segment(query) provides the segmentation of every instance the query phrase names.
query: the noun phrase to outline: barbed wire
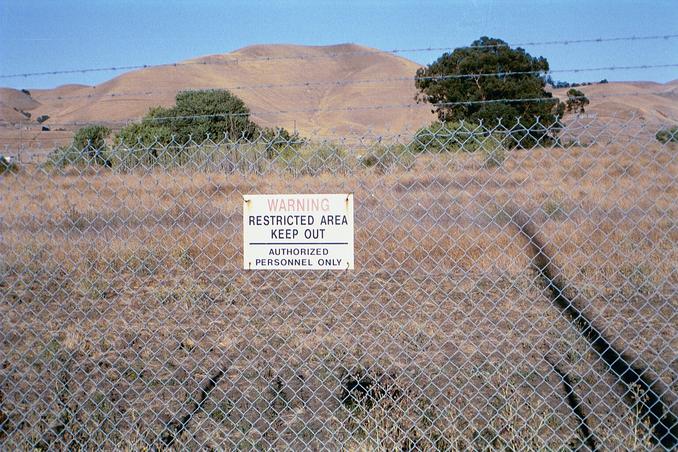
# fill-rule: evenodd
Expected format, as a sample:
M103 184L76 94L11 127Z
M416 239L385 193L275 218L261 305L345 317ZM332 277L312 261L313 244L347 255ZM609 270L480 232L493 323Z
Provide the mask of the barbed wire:
M400 127L396 130L366 130L349 128L348 134L344 128L332 128L327 131L319 127L297 139L304 141L308 135L316 139L336 139L338 136L341 143L345 143L353 141L364 144L364 140L377 139L380 143L382 139L390 137L397 138L410 136L427 124L412 124L408 126ZM564 126L566 131L585 130L591 127L591 121L595 121L599 126L608 127L621 123L623 127L629 127L634 124L639 127L634 132L635 134L649 126L658 128L652 130L653 134L658 130L665 130L668 126L664 124L656 124L643 120L639 113L634 111L624 112L617 111L610 114L599 117L596 113L574 114ZM5 151L11 151L14 146L21 146L16 149L20 155L34 154L36 156L45 157L41 151L43 143L50 142L55 146L67 144L71 141L69 137L52 137L46 138L42 132L36 131L30 137L6 137L0 140L0 146L4 146ZM21 147L25 144L36 145L39 147L29 149ZM13 145L7 143L1 144L2 140L18 143ZM460 127L465 127L466 120L460 120ZM468 122L474 129L479 125ZM554 123L559 123L557 118ZM641 121L637 122L640 117Z
M385 50L362 50L328 53L321 55L307 55L267 56L236 58L218 55L216 57L221 59L220 61L212 60L204 60L197 61L193 60L171 63L126 65L102 67L89 67L59 70L5 74L0 74L0 79L18 78L100 72L113 72L162 67L173 67L189 65L221 65L238 64L250 62L323 59L331 59L346 56L382 54L395 54L448 51L458 49L489 48L514 47L546 45L566 45L588 43L598 43L628 41L666 40L678 38L678 34L667 34L663 35L608 37L543 41L529 41L512 43L485 45L476 45L449 47L435 47ZM215 56L208 56L206 58L215 58Z
M397 140L402 138L411 139L415 131L419 131L426 124L418 124L404 129L400 128L396 131L388 130L355 130L351 129L348 133L344 130L334 129L327 130L318 129L305 136L311 136L316 139L322 140L339 138L339 142L343 144L357 144L370 146L374 143L368 140L376 140L380 143L385 139L393 138ZM610 117L600 118L577 114L571 119L575 122L568 122L562 130L560 125L556 126L560 130L570 132L578 130L585 130L591 127L591 121L595 120L600 127L605 128L614 126L624 128L631 126L639 117L635 111L628 114L613 113ZM37 148L26 148L20 147L15 149L9 144L0 144L9 155L16 157L21 164L43 164L45 155L42 147L46 140L40 139L39 133L31 137L24 137L21 143L37 145ZM469 122L465 125L466 121L461 120L460 125L450 130L466 130L473 133L482 127L482 120L480 125ZM631 135L638 134L640 130L644 130L649 124L641 121ZM52 141L53 146L66 145L70 140L65 138L60 140L56 139ZM290 143L299 143L306 142L307 137L290 138ZM492 132L513 133L510 129L501 130L493 126ZM658 130L665 130L665 125L657 129L651 129L653 134ZM486 133L481 130L481 134ZM44 150L54 150L45 148Z
M37 129L24 129L32 135L21 137L1 137L0 142L6 140L17 140L29 141L37 139L41 136L62 132L64 134L68 134L53 138L58 139L64 139L70 137L75 130L73 129L53 129L49 131L42 130ZM110 126L115 130L120 130L116 126L122 126L134 124L140 124L129 121L110 121L106 122L98 121L92 122L80 122L60 123L60 125L82 126L93 125L103 125ZM625 121L634 121L642 117L637 111L613 111L608 115L604 116L606 120L621 119ZM393 104L391 105L378 105L373 108L382 110L401 108L431 107L433 104ZM179 119L187 120L192 119L206 119L233 116L245 116L245 114L216 114L212 115L193 115L180 117ZM573 113L572 118L578 121L593 119L600 121L601 119L596 112L588 112L583 114ZM358 107L346 107L346 110L354 110L358 108L366 110L372 106ZM177 117L166 117L162 118L156 118L166 121L173 119L177 119ZM478 101L488 103L496 103L502 99L490 101ZM340 127L335 127L330 129L344 130ZM318 126L317 131L325 130ZM461 123L468 122L462 118ZM343 109L331 110L334 111L342 111ZM441 106L446 105L443 103L439 103ZM452 101L446 104L454 104ZM417 129L422 125L416 125ZM556 100L551 97L550 100Z
M349 106L330 108L291 109L283 110L255 111L236 113L227 113L195 115L168 116L149 118L135 118L113 121L96 121L98 120L63 122L45 122L37 124L31 124L37 127L46 126L50 127L71 126L83 126L95 124L106 125L130 125L138 121L151 122L164 122L235 117L264 117L268 115L277 115L311 113L338 112L353 112L378 110L426 108L442 108L460 106L468 106L504 103L527 103L562 102L562 98L553 97L510 98L430 103L420 102L414 103ZM649 95L664 95L665 91L638 91L626 93L604 93L581 96L568 96L568 99L576 100L585 99L601 99L632 96ZM16 125L27 124L21 121L7 124Z
M472 79L484 77L496 77L500 78L524 75L541 75L545 76L560 73L574 73L608 71L641 70L660 68L678 67L678 63L666 63L664 64L620 66L612 66L585 68L558 69L545 71L541 70L523 71L502 71L486 73L456 74L429 76L412 76L365 79L350 79L327 81L307 81L284 83L263 83L248 85L237 85L221 87L211 87L180 89L147 90L141 91L127 91L97 94L95 86L89 88L93 93L68 96L59 95L55 96L40 96L34 99L40 102L48 100L64 100L87 99L95 97L108 98L150 96L155 94L200 91L201 90L217 90L224 89L233 91L237 90L278 89L312 87L337 86L405 82L430 81L442 81L458 79Z

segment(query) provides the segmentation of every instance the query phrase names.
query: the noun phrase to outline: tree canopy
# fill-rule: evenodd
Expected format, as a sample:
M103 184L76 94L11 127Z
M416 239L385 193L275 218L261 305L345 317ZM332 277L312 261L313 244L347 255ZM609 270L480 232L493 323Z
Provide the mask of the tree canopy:
M434 105L433 110L443 122L464 120L483 123L487 128L500 124L509 129L533 127L538 118L541 125L549 127L558 124L558 116L562 115L565 106L545 90L545 75L549 69L548 61L543 57L533 57L521 48L512 49L506 42L500 39L482 37L467 47L458 48L450 53L445 53L427 67L417 70L415 85L419 92L416 99ZM525 133L536 139L542 138L547 132L539 132L535 129Z
M150 110L140 123L132 124L123 128L117 137L125 143L132 144L139 142L147 144L157 141L161 143L167 143L173 140L181 145L190 141L201 142L208 138L218 141L224 139L251 138L258 129L256 125L250 119L250 111L242 100L228 91L221 89L207 90L185 91L177 94L175 106L169 108L163 107L155 107Z
M566 110L567 112L580 113L585 113L585 106L589 104L589 100L582 91L572 88L567 91Z
M80 128L73 136L72 146L81 150L85 149L98 150L102 150L106 148L105 139L111 134L111 129L103 125L93 124Z

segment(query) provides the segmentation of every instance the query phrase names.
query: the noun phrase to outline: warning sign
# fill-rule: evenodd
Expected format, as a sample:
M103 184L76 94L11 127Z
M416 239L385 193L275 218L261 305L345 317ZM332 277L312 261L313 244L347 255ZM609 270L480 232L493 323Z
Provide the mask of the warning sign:
M354 268L354 237L353 194L273 194L271 195L244 195L243 200L243 211L244 269L325 270L345 270Z

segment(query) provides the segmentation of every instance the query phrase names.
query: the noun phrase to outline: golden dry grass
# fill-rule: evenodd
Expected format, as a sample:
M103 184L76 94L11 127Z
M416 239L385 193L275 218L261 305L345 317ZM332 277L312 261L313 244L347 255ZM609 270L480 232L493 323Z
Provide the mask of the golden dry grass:
M415 93L413 80L392 81L387 83L326 83L364 80L410 78L414 76L419 64L404 58L359 45L343 44L328 46L262 45L249 46L226 54L205 56L182 62L178 65L149 68L127 72L97 86L71 85L50 89L30 90L35 104L28 107L34 118L41 114L51 115L48 123L114 121L125 121L141 118L151 106L173 106L177 92L188 89L227 88L245 101L257 123L265 127L281 126L293 131L295 127L305 134L334 130L338 133L346 133L349 129L364 131L367 123L380 132L400 130L413 122L417 125L429 123L433 117L428 108L354 111L310 111L385 104L412 104ZM11 107L21 98L19 90L0 90L0 99ZM45 133L39 137L50 144L51 134ZM302 82L297 86L289 86L290 80ZM284 110L289 113L270 113ZM7 121L13 118L0 117Z
M83 123L114 122L113 129L140 118L153 106L173 106L177 92L188 89L227 88L244 101L253 114L252 119L263 127L283 127L291 131L296 129L304 135L362 133L370 130L377 134L395 134L409 129L411 133L435 119L429 107L364 109L358 107L405 105L413 105L416 92L412 78L420 66L414 62L389 53L354 44L341 44L331 46L255 45L224 54L199 57L181 63L192 63L141 69L124 73L96 86L66 85L48 89L31 89L31 98L16 89L0 88L0 146L6 146L13 151L21 147L36 151L68 143L77 126L59 123ZM620 122L633 118L655 124L675 124L678 116L678 88L676 83L619 82L578 87L592 100L586 112L601 121L616 117ZM43 114L49 115L50 132L43 132L34 119ZM564 101L568 89L559 89L552 91ZM32 113L28 121L14 108ZM378 80L382 82L352 83L365 80Z
M121 173L69 167L45 171L33 167L0 179L2 231L2 371L3 408L13 426L6 444L65 444L72 439L98 441L111 448L131 439L152 442L218 368L226 371L203 410L196 415L179 443L188 448L199 444L295 448L331 444L353 448L390 448L418 436L420 446L559 447L577 441L576 420L563 400L559 379L544 357L555 358L572 377L590 415L591 427L603 448L626 447L636 428L613 380L585 341L544 295L509 216L518 207L532 215L582 307L614 344L654 372L673 401L677 392L675 297L678 231L675 225L678 194L676 148L622 138L616 143L581 148L513 150L499 167L488 168L480 154L420 154L410 170L395 167L383 173L357 166L340 173L303 176L150 169ZM343 273L289 272L250 272L242 270L241 206L243 193L355 193L356 271ZM358 369L373 375L391 375L404 398L360 412L343 407L339 400L343 376ZM425 412L433 418L427 424L419 422ZM53 433L58 424L65 423L64 432ZM67 403L59 403L66 387Z

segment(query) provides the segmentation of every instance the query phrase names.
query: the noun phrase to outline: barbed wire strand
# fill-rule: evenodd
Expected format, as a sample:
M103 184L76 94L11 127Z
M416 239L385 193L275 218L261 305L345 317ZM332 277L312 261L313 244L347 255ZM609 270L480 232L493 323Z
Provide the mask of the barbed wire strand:
M259 56L261 57L230 58L226 55L209 56L204 58L214 58L211 60L203 60L197 61L193 60L171 63L124 65L103 67L92 67L8 74L0 74L0 79L18 78L100 72L113 72L152 68L192 65L220 65L237 64L253 62L291 60L330 59L346 56L382 54L395 54L449 51L457 49L490 48L513 47L548 45L567 45L587 43L598 43L628 41L666 40L678 38L678 34L667 34L663 35L629 36L600 38L571 39L544 41L533 41L488 45L476 45L452 47L435 47L385 50L367 50L340 52L336 52L320 55ZM213 59L216 57L222 59L218 61Z
M376 110L430 108L442 108L460 106L484 105L502 103L526 103L559 102L563 101L558 97L535 97L531 98L508 98L484 100L454 101L456 102L390 104L357 106L350 106L331 108L292 109L286 110L254 111L239 113L226 113L198 115L169 116L150 118L141 118L111 121L102 121L92 120L88 121L54 122L45 121L39 124L31 124L37 127L46 126L50 127L69 126L83 126L95 124L106 125L118 125L122 126L135 123L139 121L152 122L164 122L234 117L264 117L268 115L277 115L311 113L338 112L354 112ZM653 92L605 93L584 96L568 96L568 99L576 100L583 99L600 99L631 96L648 95L662 95L666 92ZM19 123L6 122L10 125L27 124L21 120Z
M51 100L67 100L99 98L111 98L149 96L156 94L186 92L206 90L217 90L224 89L233 91L238 90L278 89L312 87L339 86L345 86L363 84L370 84L425 81L442 81L458 79L472 79L484 77L496 77L500 78L524 75L541 75L545 76L560 73L571 73L632 70L642 70L662 68L678 67L678 63L668 63L664 64L596 67L592 68L582 68L560 69L545 71L536 70L532 71L512 71L485 73L457 74L429 76L395 77L353 80L349 79L328 81L305 81L275 84L271 83L262 83L250 85L237 85L221 87L211 87L179 89L150 90L130 92L115 92L98 94L95 86L89 88L94 91L89 94L66 96L61 95L55 96L39 96L34 99L40 102Z
M36 141L38 144L38 149L17 148L18 153L15 156L21 164L36 165L42 165L45 155L41 148L42 142ZM625 115L619 116L616 112L603 123L603 127L609 127L614 119L622 119L622 127L627 127L637 119L637 115L634 111L629 115ZM383 132L378 133L368 129L368 132L363 131L358 133L360 136L354 138L356 143L371 145L363 140L371 138L377 138L380 143L385 136ZM594 119L585 116L575 115L575 124L567 124L563 130L584 130L589 127L588 123L579 123L580 120ZM314 132L313 137L325 140L336 136L332 134L315 134ZM413 130L408 130L404 134L402 130L392 136L396 139L407 135L407 132L413 132ZM469 132L473 132L479 126L469 123L473 129L465 129ZM463 119L458 129L461 130L465 127ZM343 138L339 141L344 144L350 141ZM4 147L7 152L11 149L9 145L5 144ZM640 124L641 129L645 128L645 123ZM33 140L25 139L28 143L35 140L37 136ZM417 125L416 129L420 128L424 125ZM58 145L58 141L54 141L54 146ZM345 132L342 132L342 136L345 136ZM301 142L306 138L300 138ZM29 160L22 158L27 156Z

